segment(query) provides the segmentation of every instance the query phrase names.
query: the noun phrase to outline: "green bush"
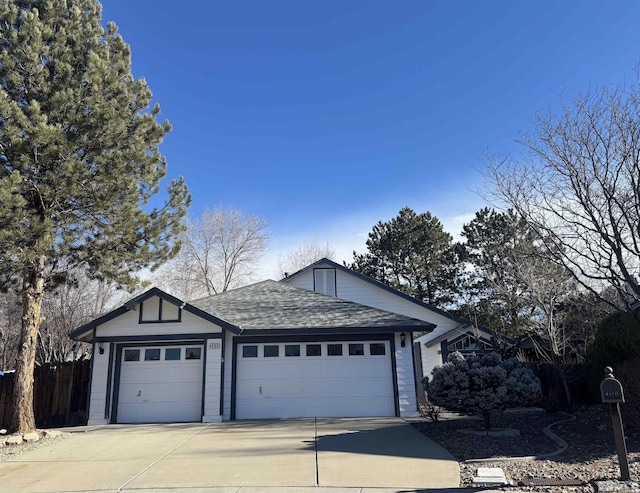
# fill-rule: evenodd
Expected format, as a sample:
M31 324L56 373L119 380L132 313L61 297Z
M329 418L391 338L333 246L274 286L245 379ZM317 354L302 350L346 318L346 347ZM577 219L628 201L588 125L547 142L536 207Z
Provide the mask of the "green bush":
M614 367L614 374L617 365L625 361L640 357L640 314L630 312L614 314L604 320L597 329L594 340L587 353L587 360L592 366L592 388L597 389L600 382L604 377L604 367L609 366Z
M622 383L625 398L625 402L620 407L624 424L633 426L640 427L640 381L638 378L640 375L640 358L636 358L627 360L618 364L614 376Z
M530 369L525 368L515 357L503 361L497 353L470 356L465 359L458 351L448 356L448 361L442 366L433 369L431 379L424 379L429 401L433 404L460 413L480 416L484 417L485 427L489 429L491 413L511 407L527 406L541 398L540 382Z

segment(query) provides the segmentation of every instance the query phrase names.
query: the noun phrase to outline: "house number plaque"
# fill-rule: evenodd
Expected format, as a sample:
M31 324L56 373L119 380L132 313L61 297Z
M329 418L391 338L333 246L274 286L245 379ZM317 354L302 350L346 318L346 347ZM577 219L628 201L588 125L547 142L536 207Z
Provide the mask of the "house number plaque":
M217 342L210 342L208 345L208 349L217 350L215 349L220 349L221 345L221 343Z

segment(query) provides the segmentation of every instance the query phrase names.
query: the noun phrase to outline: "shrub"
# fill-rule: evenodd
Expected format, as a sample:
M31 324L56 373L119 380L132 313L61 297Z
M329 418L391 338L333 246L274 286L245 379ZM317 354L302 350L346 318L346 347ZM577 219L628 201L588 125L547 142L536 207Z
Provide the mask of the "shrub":
M530 405L541 398L540 382L530 369L525 368L515 357L502 361L497 353L471 356L466 359L457 351L449 356L448 362L432 371L432 378L427 380L425 387L429 400L433 404L456 412L484 417L485 428L490 428L491 412L501 411L507 408Z
M440 415L442 411L440 407L427 402L419 405L419 412L420 416L424 419L428 419L435 423L439 422Z
M592 367L592 388L599 394L599 385L604 376L603 370L607 366L613 367L615 375L619 363L640 357L640 323L637 318L640 315L630 312L614 314L604 320L597 329L594 340L588 349L587 358Z
M614 370L614 376L621 382L626 402L620 405L623 420L625 425L640 427L640 381L638 378L640 374L640 358L626 360L618 365Z

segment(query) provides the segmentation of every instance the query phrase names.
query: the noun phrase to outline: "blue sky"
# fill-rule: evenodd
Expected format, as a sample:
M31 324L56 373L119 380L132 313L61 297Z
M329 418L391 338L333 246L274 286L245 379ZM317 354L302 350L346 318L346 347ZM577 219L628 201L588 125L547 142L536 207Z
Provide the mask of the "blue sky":
M173 129L161 147L169 162L169 177L184 175L193 196L192 215L221 204L268 217L273 236L263 272L271 277L277 254L308 240L327 241L335 247L337 261L350 260L352 250L363 251L367 234L378 220L390 220L403 206L434 213L454 236L484 203L481 195L483 157L487 151L499 153L517 151L512 139L532 128L536 112L557 108L561 95L566 97L605 84L636 81L635 67L640 59L640 1L432 1L286 1L180 2L161 0L104 0L103 19L114 21L131 49L134 76L144 76Z

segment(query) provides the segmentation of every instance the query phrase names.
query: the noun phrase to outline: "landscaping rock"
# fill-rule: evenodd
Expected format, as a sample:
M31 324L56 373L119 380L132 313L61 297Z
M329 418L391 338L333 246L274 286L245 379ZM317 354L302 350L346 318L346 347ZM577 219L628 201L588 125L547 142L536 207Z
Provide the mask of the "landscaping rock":
M7 431L6 429L0 429L0 435L6 435Z
M596 489L597 493L637 493L640 489L640 483L638 482L627 481L627 482L615 480L608 480L606 481L595 481Z
M26 442L35 442L39 440L40 438L39 434L36 432L32 432L26 434L22 436L22 439Z
M59 440L70 439L74 436L68 433L59 432L52 435L50 434L43 439L37 441L27 442L23 440L21 435L17 435L17 440L21 440L21 443L8 446L2 446L8 437L0 436L0 463L14 459L19 456L30 451L49 446ZM0 479L0 493L4 493L5 489L2 486L2 482ZM44 431L39 431L38 434L44 435Z
M60 436L61 434L61 432L57 430L44 430L43 433L45 437L51 438L55 438Z
M21 435L13 435L8 437L4 442L8 445L19 445L23 443L23 439Z
M464 424L473 425L474 421L466 421L461 417L444 420L438 423L424 422L413 422L412 425L453 454L459 461L462 487L471 487L478 467L502 468L507 479L520 492L569 493L640 493L640 428L625 427L631 481L619 481L620 473L616 451L610 426L610 415L607 406L597 405L574 411L575 420L567 420L565 414L544 416L521 414L506 414L495 420L499 427L519 429L522 435L518 438L482 436L455 433ZM549 458L530 460L531 456L537 456L556 451L559 445L543 432L551 423L559 423L552 429L570 446L559 455Z

